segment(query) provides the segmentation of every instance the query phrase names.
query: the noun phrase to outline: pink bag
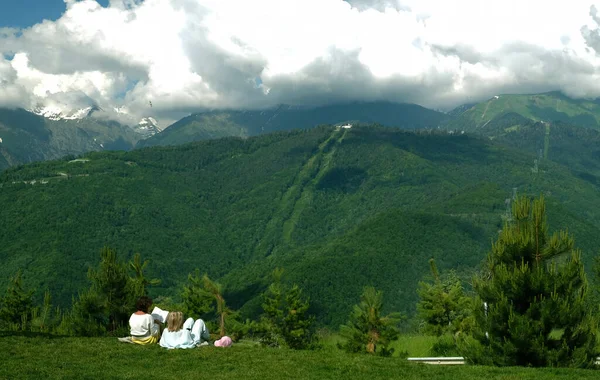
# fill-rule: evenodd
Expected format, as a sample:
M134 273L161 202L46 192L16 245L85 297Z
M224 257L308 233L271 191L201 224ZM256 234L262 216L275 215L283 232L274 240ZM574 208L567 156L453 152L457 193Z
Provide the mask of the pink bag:
M219 347L228 347L232 345L232 341L230 337L226 336L223 336L222 338L214 342L214 346Z

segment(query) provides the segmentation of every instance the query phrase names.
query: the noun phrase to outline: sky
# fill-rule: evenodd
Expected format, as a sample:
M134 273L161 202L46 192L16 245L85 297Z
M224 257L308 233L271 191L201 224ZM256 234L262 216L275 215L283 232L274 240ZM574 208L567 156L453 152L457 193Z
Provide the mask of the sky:
M600 96L600 0L583 0L251 0L0 0L0 107L41 107L75 108L97 105L104 111L101 116L126 121L152 115L164 125L190 113L206 109L233 108L267 108L281 103L307 106L350 101L384 100L413 103L442 110L508 93L534 93L559 90L575 98L595 98Z
M10 27L25 28L41 22L44 20L57 20L64 13L66 8L64 0L0 0L0 27ZM101 6L108 6L110 0L96 0Z

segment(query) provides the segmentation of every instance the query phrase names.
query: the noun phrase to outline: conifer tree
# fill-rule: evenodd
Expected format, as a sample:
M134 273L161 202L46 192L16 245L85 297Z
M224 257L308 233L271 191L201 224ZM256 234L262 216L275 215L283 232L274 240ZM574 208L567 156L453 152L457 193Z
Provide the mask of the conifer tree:
M302 295L302 291L296 284L289 288L285 287L281 280L284 269L276 268L273 274L273 282L263 296L263 302L262 306L264 311L261 322L261 340L264 345L279 347L283 346L295 349L305 349L313 347L317 344L314 332L314 318L308 313L310 304L308 300Z
M226 319L234 313L228 306L227 308L226 302L223 296L223 289L222 285L210 279L206 273L202 279L205 291L213 297L216 307L216 311L218 320L219 328L219 335L222 337L226 335Z
M77 336L99 336L106 333L109 320L106 299L97 292L92 289L88 289L78 294L78 299L73 301L73 306L70 313L66 317L64 322L67 326L64 328L71 334Z
M147 278L144 272L149 263L149 260L142 260L140 253L135 253L134 257L129 263L129 267L133 270L134 274L134 278L131 278L130 285L132 295L136 298L143 296L147 296L147 286L155 286L161 283L161 280L156 278L150 279Z
M204 288L205 282L198 269L197 268L194 272L189 274L187 283L183 287L181 294L183 305L183 312L187 315L191 316L194 318L206 318L205 315L214 311L214 297Z
M44 332L48 331L53 324L52 317L52 311L51 296L49 290L46 290L44 294L44 298L42 306L34 308L34 312L32 314L32 325L40 331Z
M340 327L340 334L347 339L346 343L339 346L349 352L359 352L384 356L389 356L393 353L393 349L388 346L393 342L398 339L399 335L397 325L401 320L403 316L399 313L392 313L386 316L382 316L383 298L383 293L377 290L373 287L366 287L361 296L359 304L355 305L352 312L348 323Z
M574 240L565 230L549 235L546 220L544 197L532 201L525 197L520 197L512 206L512 222L507 222L489 253L484 273L474 279L474 288L478 295L475 305L476 326L473 337L481 344L478 350L471 350L467 354L472 361L492 363L498 365L587 367L593 365L596 357L596 324L585 304L588 286L579 251L573 249Z
M420 299L417 305L418 314L425 324L423 329L425 333L440 336L447 333L455 334L466 329L467 321L470 315L470 299L464 293L463 287L460 280L455 272L451 271L445 278L441 278L437 269L434 259L430 259L430 265L433 278L433 283L425 282L419 282L418 292Z
M108 320L110 329L114 331L119 326L126 322L132 309L135 296L131 294L130 278L127 273L127 267L125 263L118 260L116 251L108 247L104 247L101 251L101 260L97 269L90 268L88 272L88 277L92 284L91 291L96 293L103 304L108 313Z
M5 296L1 299L0 306L0 320L6 323L11 324L21 330L25 330L31 315L33 304L33 290L24 290L21 271L19 270L10 280Z

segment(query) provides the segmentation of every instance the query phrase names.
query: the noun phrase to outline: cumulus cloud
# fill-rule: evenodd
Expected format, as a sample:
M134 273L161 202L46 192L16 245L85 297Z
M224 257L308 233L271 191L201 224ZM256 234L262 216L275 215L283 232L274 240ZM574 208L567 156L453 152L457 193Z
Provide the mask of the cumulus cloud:
M0 106L20 106L29 108L42 103L96 105L115 117L155 116L168 122L187 113L209 108L262 108L282 103L309 105L358 100L386 100L417 103L431 108L448 109L463 103L480 100L498 93L525 93L559 90L576 97L600 97L600 17L597 5L585 0L564 2L541 0L463 0L452 2L439 0L112 0L106 9L93 0L65 0L65 11L60 19L41 23L22 30L0 29Z

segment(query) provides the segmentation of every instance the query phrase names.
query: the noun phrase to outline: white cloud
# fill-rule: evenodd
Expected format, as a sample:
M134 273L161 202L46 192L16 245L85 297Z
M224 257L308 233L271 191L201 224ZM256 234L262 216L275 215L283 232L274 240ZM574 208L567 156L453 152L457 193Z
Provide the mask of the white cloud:
M533 92L559 89L575 97L600 97L600 16L591 1L503 0L348 0L111 0L109 8L104 8L92 0L65 0L66 11L58 21L45 21L22 31L0 28L0 105L31 107L34 103L67 102L94 103L108 111L120 107L136 117L151 115L167 120L203 108L234 107L264 107L280 103L317 104L346 100L367 100L384 99L416 103L435 108L445 108L506 92Z

